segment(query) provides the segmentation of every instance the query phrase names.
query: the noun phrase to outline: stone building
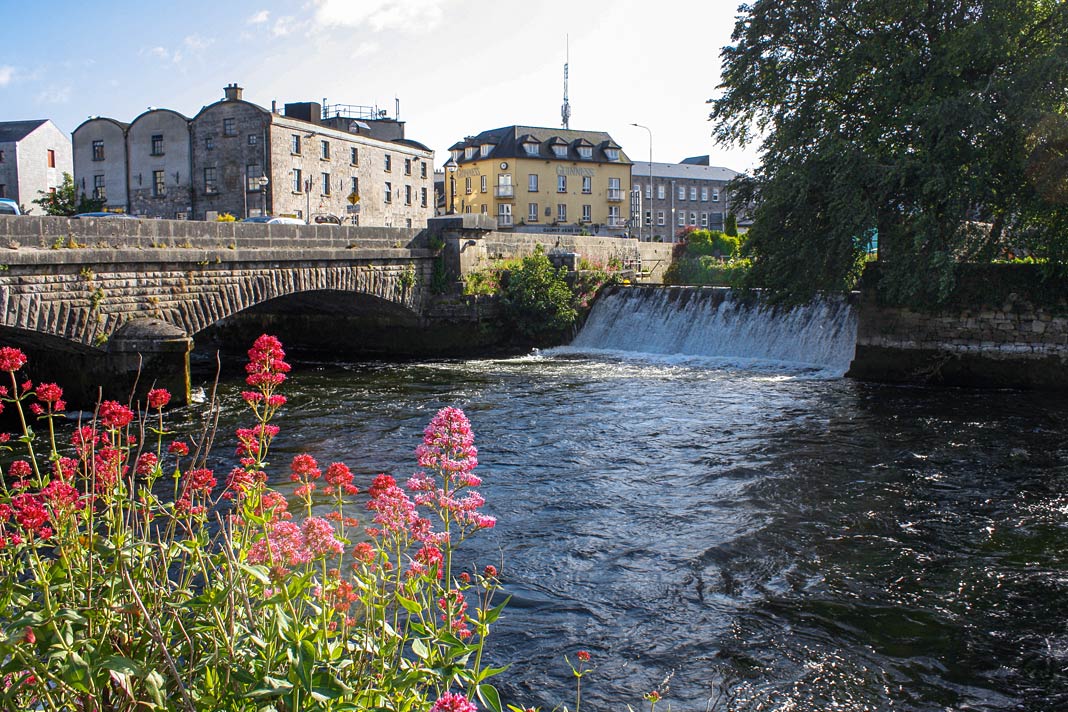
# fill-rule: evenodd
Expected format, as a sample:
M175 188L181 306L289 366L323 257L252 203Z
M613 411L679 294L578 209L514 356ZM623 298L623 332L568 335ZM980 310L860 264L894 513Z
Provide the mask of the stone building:
M308 220L327 215L340 217L346 223L373 226L422 228L433 213L433 150L404 137L404 123L370 108L305 102L286 104L284 114L273 104L269 110L242 99L243 89L234 84L225 87L224 98L201 109L192 119L166 109L151 109L127 126L109 119L92 119L75 130L75 177L84 193L100 182L107 193L109 209L119 208L148 217L211 219L226 212L240 219L265 214L290 216ZM125 157L125 183L112 189L110 179L120 154ZM125 206L113 202L112 194L124 196Z
M33 208L32 201L40 197L41 193L52 192L62 184L63 172L72 173L71 141L50 119L0 122L0 197L11 199L28 208Z
M634 235L640 233L643 240L674 242L679 231L688 226L704 229L723 230L726 214L730 211L725 190L725 185L739 173L728 168L708 165L708 156L687 159L681 163L635 162L632 167L632 178L635 188L642 191L642 226L633 230Z
M126 132L129 124L103 117L92 117L77 127L73 133L74 179L78 193L94 198L105 199L105 210L115 212L126 212L129 205Z
M616 142L605 132L532 127L514 125L486 131L458 142L450 148L449 174L446 180L448 212L481 212L496 217L499 227L528 232L586 233L594 235L626 235L630 218L631 162Z

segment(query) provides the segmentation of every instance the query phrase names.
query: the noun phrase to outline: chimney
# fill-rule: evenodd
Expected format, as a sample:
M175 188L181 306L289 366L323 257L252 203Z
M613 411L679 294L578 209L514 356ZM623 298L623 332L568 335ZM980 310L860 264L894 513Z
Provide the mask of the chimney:
M237 101L242 99L242 95L243 89L235 83L227 85L224 89L225 100L230 101Z

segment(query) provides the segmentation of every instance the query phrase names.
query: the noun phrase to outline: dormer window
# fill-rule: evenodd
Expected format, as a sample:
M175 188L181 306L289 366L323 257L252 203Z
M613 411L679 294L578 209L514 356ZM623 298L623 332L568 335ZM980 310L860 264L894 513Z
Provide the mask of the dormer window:
M455 162L459 161L463 152L459 149L455 149L450 151L451 158Z
M467 160L473 159L475 151L475 146L469 146L464 149L464 158Z
M539 144L535 142L526 142L522 144L526 155L531 156L537 156L539 153Z
M484 158L488 157L493 148L493 144L482 144L480 147L480 157Z
M567 146L563 144L554 144L552 148L554 156L558 158L566 158L567 154Z
M609 161L619 161L619 148L606 148L605 153Z
M592 158L592 150L593 150L591 146L579 146L577 150L581 158L588 159Z

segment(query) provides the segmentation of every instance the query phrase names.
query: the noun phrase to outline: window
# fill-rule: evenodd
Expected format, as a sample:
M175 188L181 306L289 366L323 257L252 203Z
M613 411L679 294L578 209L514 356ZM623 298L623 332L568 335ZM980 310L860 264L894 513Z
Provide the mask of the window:
M702 212L700 218L700 223L701 227L708 227L708 212Z
M223 118L223 134L226 136L235 136L237 132L236 131L236 126L234 118Z
M685 200L686 196L686 190L684 186L680 185L677 189L677 198L680 200Z
M97 200L106 200L106 193L105 178L102 174L93 176L93 198Z
M410 176L412 173L412 160L409 158L404 158L404 174Z
M352 176L350 180L350 195L359 195L359 180L357 176Z
M657 210L657 226L665 226L665 211L661 210Z
M604 150L609 161L619 161L619 148L608 148Z
M405 185L405 205L412 205L412 189L410 185Z
M427 178L427 163L423 160L420 165L420 178Z
M488 214L488 205L483 203L480 207L480 213L483 214Z
M329 141L325 140L320 140L321 147L321 151L320 158L323 160L330 160L330 145Z
M562 175L557 175L557 193L567 193L567 180L566 176Z
M47 149L47 166L50 168L55 168L55 151L52 149Z
M94 140L92 143L92 161L101 161L105 160L104 141L102 140ZM0 150L0 162L3 162L3 152Z
M708 187L701 187L701 202L707 202L709 197Z
M522 144L525 152L528 156L537 156L539 153L539 144L535 142L525 142Z
M567 204L557 204L557 214L556 218L558 222L566 222L567 218Z
M577 150L578 150L579 156L586 159L592 158L592 146L579 146Z
M528 174L528 192L538 192L539 177L538 174Z
M592 194L592 176L582 176L582 193L587 194ZM618 187L618 179L616 179L617 185Z
M330 196L330 173L324 172L321 175L321 194L325 196Z
M158 197L162 197L166 195L165 180L165 174L163 170L153 171L153 196Z
M204 167L204 173L205 193L214 193L218 192L217 181L217 169L214 167Z
M692 202L697 200L697 188L692 186L691 186L689 190L689 198Z
M719 190L714 188L712 191L712 201L715 202L719 202L720 199Z
M475 147L473 146L469 146L464 148L464 157L467 161L474 157Z
M350 147L350 164L354 165L358 165L359 161L359 153L357 147Z
M657 198L663 201L666 197L665 184L657 184Z
M247 135L247 145L252 146L256 146L258 143L258 135L254 133Z
M645 200L652 200L652 184L650 183L645 185Z
M384 182L384 202L389 205L392 201L392 188L390 182Z
M483 175L480 178L480 192L486 193L488 189L487 180L487 176Z
M465 179L465 194L472 194L472 185L471 176L467 176Z
M391 172L392 167L392 163L391 154L384 154L384 171Z
M609 206L608 219L608 223L610 227L622 227L622 221L620 217L620 206L616 205Z
M246 167L246 175L247 191L251 191L255 192L260 190L260 179L263 175L261 168L259 164L248 164Z
M164 154L163 141L163 135L159 134L151 136L151 156L159 156Z
M592 205L588 204L584 204L582 207L582 222L592 222Z
M210 151L214 150L214 136L205 136L205 150Z
M301 169L293 169L293 181L292 191L295 193L301 193L303 189L302 173Z
M565 158L567 154L567 146L562 144L555 144L552 146L552 150L555 157L560 158Z
M697 226L698 222L697 221L697 212L689 212L689 224L692 226Z
M425 186L420 189L420 199L421 207L428 207L428 190Z
M652 210L646 210L644 214L644 224L647 226L652 226Z
M480 157L483 158L488 157L493 147L491 144L482 144L480 147Z
M680 210L677 214L677 225L681 227L685 225L685 212Z
M530 203L528 206L528 215L527 222L538 222L539 212L537 203Z
M512 219L512 205L507 203L503 203L498 206L498 222L500 226L510 226L513 224Z
M301 136L298 134L291 134L291 144L290 149L292 154L301 154Z

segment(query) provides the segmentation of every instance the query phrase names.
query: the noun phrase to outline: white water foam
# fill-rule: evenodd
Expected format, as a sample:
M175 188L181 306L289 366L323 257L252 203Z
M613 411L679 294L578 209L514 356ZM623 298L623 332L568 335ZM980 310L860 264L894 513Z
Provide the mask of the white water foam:
M856 313L846 298L825 297L791 309L765 307L756 296L740 297L728 289L675 287L670 288L620 287L599 298L582 330L569 346L550 350L545 355L587 354L617 358L636 358L675 365L782 372L818 378L838 378L845 374L854 356L857 324Z

